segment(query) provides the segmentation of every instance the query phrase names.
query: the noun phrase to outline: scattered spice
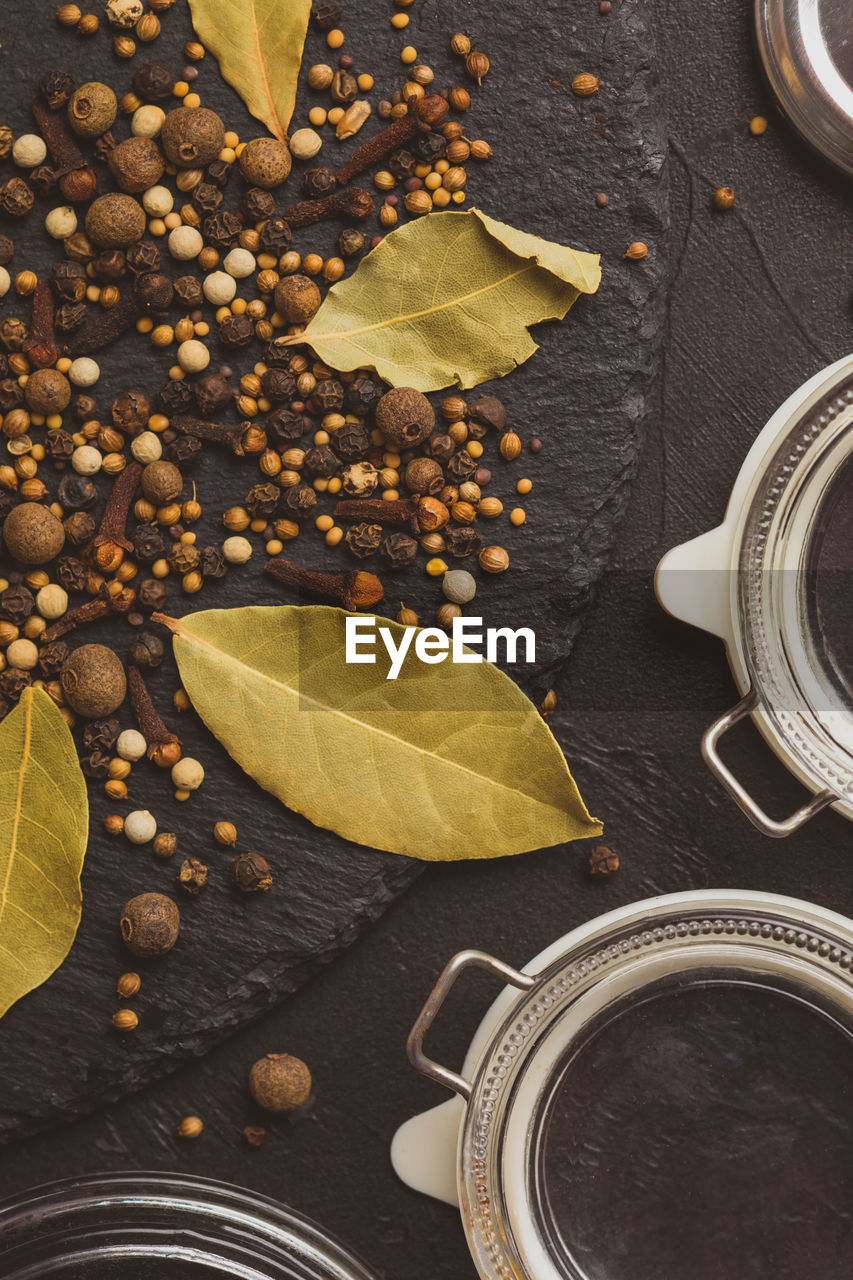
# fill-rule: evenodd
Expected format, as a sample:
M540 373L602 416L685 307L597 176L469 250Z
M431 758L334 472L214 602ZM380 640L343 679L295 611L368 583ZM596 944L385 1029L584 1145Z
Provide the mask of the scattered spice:
M735 194L734 189L730 186L723 186L715 190L713 197L713 202L717 209L724 210L730 209L735 204Z
M183 1139L190 1140L198 1138L203 1131L204 1126L202 1120L196 1115L184 1117L178 1126L177 1131L178 1136Z
M128 999L134 997L139 991L141 987L141 980L139 974L133 971L122 974L118 980L116 990L119 997L123 999Z
M606 878L618 871L620 864L620 859L618 853L603 845L598 845L593 848L589 858L589 874L596 878Z
M249 1074L249 1088L255 1103L264 1110L277 1113L285 1113L297 1110L306 1104L311 1094L312 1078L307 1065L299 1058L286 1054L267 1054L253 1065Z
M266 1136L266 1131L263 1127L255 1125L246 1125L243 1129L243 1136L245 1140L250 1147L257 1148L262 1145Z
M122 939L127 949L137 956L147 958L161 956L171 950L177 941L180 929L180 914L176 903L165 895L157 893L144 893L129 900L121 911L120 928Z
M231 876L234 884L241 892L266 892L273 886L273 878L268 863L259 853L245 853L239 855L233 860L231 868Z

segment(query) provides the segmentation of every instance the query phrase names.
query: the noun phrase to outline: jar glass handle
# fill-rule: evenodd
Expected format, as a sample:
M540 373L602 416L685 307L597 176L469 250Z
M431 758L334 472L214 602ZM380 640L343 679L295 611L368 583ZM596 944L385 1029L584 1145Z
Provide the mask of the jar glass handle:
M702 738L701 749L703 758L708 767L759 831L770 837L779 838L792 834L819 812L838 799L834 792L827 790L819 792L790 817L782 821L777 821L769 817L753 799L720 758L717 749L717 744L724 733L752 713L758 703L758 696L751 688L740 702L711 725Z
M465 968L481 968L507 983L522 990L529 990L535 983L536 979L517 970L484 952L477 950L465 950L453 957L442 972L414 1025L407 1041L408 1058L414 1067L428 1077L458 1094L468 1101L472 1091L471 1083L458 1074L427 1057L423 1048L424 1039L455 982Z

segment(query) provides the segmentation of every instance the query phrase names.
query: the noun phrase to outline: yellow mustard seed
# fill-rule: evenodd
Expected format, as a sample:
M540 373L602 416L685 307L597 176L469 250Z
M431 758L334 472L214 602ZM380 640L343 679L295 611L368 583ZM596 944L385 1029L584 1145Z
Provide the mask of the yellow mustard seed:
M443 208L450 204L451 200L451 193L442 187L439 187L432 192L432 197L433 203L436 207Z
M760 136L764 134L768 127L768 122L766 118L760 115L752 118L749 123L749 131L754 136Z
M374 79L372 75L366 73L362 73L357 78L357 84L360 91L364 93L369 92L374 86Z
M201 104L201 97L196 93L189 93L184 96L183 105L189 108L198 108Z
M401 52L400 56L401 60L404 64L411 64L417 61L417 49L413 46L405 46Z
M334 525L334 520L330 515L326 514L316 517L315 525L318 530L324 533L329 531Z
M526 520L526 512L521 508L515 508L510 513L510 522L515 526L520 526L524 524Z
M189 84L185 81L179 81L175 83L172 91L174 96L183 99L189 92Z
M402 30L409 24L409 18L407 14L401 13L397 13L391 17L391 24L395 29Z
M519 494L526 494L530 492L533 486L533 482L528 478L522 478L517 482L516 489Z
M321 107L315 106L309 111L308 116L309 123L313 126L319 127L325 124L327 119L327 110Z
M345 40L344 32L337 28L333 28L326 34L326 42L328 47L332 49L338 49L344 44Z
M344 532L342 528L338 526L334 526L325 534L325 542L330 546L336 546L341 542L344 536Z

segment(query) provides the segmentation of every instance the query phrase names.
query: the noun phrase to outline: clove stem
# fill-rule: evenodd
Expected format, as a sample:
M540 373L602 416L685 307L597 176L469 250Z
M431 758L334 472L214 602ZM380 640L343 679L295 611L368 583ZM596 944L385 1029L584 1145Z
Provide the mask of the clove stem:
M341 605L348 611L371 607L383 599L384 591L380 581L375 575L361 571L354 571L344 574L330 574L307 569L281 558L277 557L269 560L265 566L265 573L282 585L314 595Z

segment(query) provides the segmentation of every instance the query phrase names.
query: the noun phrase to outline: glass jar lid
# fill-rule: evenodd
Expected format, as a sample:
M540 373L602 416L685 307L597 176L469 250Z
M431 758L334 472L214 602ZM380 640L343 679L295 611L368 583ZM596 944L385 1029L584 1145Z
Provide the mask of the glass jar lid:
M263 1196L206 1179L155 1173L117 1173L85 1177L51 1184L0 1204L0 1275L6 1280L36 1280L42 1276L63 1280L253 1280L376 1280L345 1248L304 1217Z
M853 1265L853 1242L846 1228L846 1206L853 1191L853 1093L848 1087L853 1061L853 924L817 907L767 895L723 891L676 895L628 907L569 935L561 955L537 974L511 972L510 982L522 991L494 1031L468 1079L454 1078L467 1102L459 1141L458 1191L469 1246L483 1280L728 1280L734 1275L815 1274L823 1280L844 1280ZM413 1061L445 1084L448 1073L423 1057L420 1039L447 991L444 975L413 1033ZM450 983L469 964L484 964L506 979L506 966L471 951L451 966Z

